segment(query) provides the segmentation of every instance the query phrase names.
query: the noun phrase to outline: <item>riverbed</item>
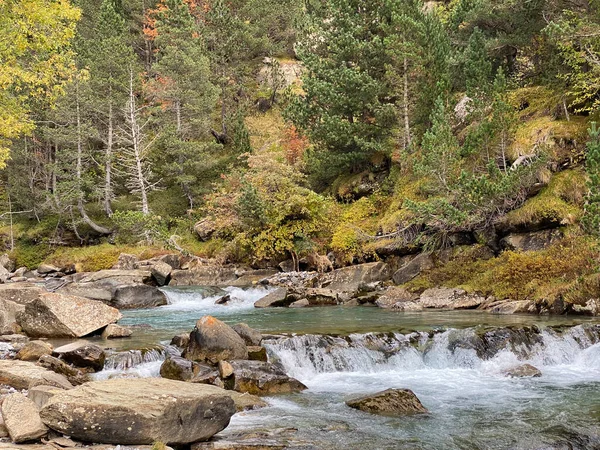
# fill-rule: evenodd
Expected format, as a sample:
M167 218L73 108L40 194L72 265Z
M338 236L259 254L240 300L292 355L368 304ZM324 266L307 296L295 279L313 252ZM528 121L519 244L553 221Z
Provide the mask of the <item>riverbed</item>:
M173 335L191 330L196 320L208 313L230 324L244 322L266 334L286 334L285 338L264 341L271 359L280 362L288 373L309 386L303 393L268 398L269 408L235 414L231 424L222 434L261 429L295 428L294 438L314 449L542 449L553 448L600 449L600 345L589 338L585 328L598 323L597 319L582 317L551 317L520 315L498 316L473 311L455 312L392 312L373 307L344 307L255 309L252 304L269 291L262 287L217 289L192 287L165 289L170 305L154 309L126 311L121 323L135 328L136 339L119 342L122 348L167 343ZM429 415L399 418L376 416L350 409L344 401L360 395L376 392L388 388L411 388L429 411ZM532 349L507 348L488 358L467 345L476 333L496 327L529 327L534 325L541 336L541 342ZM506 377L503 371L526 361L541 369L541 378L514 379ZM142 376L157 376L161 357L159 351L134 369ZM226 292L233 298L226 306L213 303Z

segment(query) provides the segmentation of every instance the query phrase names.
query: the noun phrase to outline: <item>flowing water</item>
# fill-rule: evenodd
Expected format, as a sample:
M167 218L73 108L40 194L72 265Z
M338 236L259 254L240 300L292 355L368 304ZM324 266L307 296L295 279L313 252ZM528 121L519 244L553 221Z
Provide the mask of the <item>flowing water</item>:
M253 309L253 303L268 292L259 287L250 289L230 288L224 290L233 298L228 305L214 305L224 291L205 288L165 289L170 304L161 308L126 312L122 323L137 326L138 340L148 346L162 341L163 347L145 352L121 351L107 361L107 367L99 376L109 376L128 371L139 376L157 376L160 363L172 349L165 345L173 334L191 330L196 320L204 314L211 314L229 323L244 322L266 333L287 333L285 337L267 339L264 343L271 359L283 365L288 373L309 386L303 393L269 398L270 407L235 415L224 435L246 430L296 428L295 438L320 449L590 449L600 449L600 327L594 319L575 317L498 316L474 312L435 312L401 313L366 307L345 308L335 307L296 309ZM399 418L377 416L350 409L344 402L356 396L377 392L388 388L411 388L430 411L429 415ZM502 372L526 361L543 371L540 378L516 379L506 377ZM497 330L509 326L516 332Z

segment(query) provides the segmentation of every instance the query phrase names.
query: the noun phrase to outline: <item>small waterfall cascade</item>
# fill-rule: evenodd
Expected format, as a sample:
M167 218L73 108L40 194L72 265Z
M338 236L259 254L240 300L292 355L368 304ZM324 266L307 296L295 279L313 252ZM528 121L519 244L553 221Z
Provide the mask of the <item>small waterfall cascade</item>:
M103 370L94 375L97 380L118 377L125 377L129 376L142 377L155 377L159 376L160 367L165 359L171 355L179 355L180 353L176 347L169 345L166 345L154 348L130 350L126 351L112 353L106 358Z
M442 330L433 332L355 334L344 337L336 337L324 335L302 335L269 340L264 343L272 358L282 364L287 373L301 380L306 380L317 374L339 372L377 373L383 371L400 371L458 369L478 369L492 374L526 362L539 367L566 365L575 365L600 370L600 325L579 325L566 329L540 329L536 327L491 329L487 331L476 328Z
M168 305L161 307L165 309L189 311L201 311L205 313L220 312L227 310L231 312L242 309L249 309L253 308L255 302L269 293L270 289L260 286L251 288L229 287L224 288L208 287L204 287L200 288L196 287L169 287L161 289L167 298ZM225 304L215 304L216 301L224 297L228 295L229 299Z

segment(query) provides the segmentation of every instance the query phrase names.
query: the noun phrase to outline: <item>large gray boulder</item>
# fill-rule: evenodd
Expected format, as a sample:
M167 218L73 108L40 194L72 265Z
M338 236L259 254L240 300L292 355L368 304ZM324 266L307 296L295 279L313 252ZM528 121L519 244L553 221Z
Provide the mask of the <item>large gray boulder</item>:
M254 303L255 308L280 307L287 306L295 300L293 299L288 299L288 292L287 288L283 287L279 287Z
M39 297L39 295L46 292L46 290L37 285L29 283L8 283L10 284L0 285L0 300L8 300L19 304L24 305L33 301Z
M32 337L46 337L50 338L67 337L82 337L103 329L108 324L117 322L121 317L120 311L97 301L56 293L43 293L35 300L27 304L24 310L17 315L17 322L26 334Z
M374 394L347 401L346 404L352 408L375 414L394 416L400 416L426 413L428 412L414 393L408 389L390 389Z
M563 235L561 231L557 229L549 229L551 230L546 230L523 233L514 233L506 236L500 240L500 245L504 250L523 251L529 251L540 250L561 239L562 239Z
M16 443L26 442L37 439L45 435L48 430L40 418L38 409L34 402L21 393L15 393L4 398L1 408L3 420L10 436L11 440Z
M231 328L241 337L248 346L256 346L260 345L263 339L263 335L258 331L250 327L244 323L238 323Z
M430 254L423 253L411 258L393 274L393 282L399 285L410 281L420 274L423 271L428 270L434 267L434 261Z
M327 274L321 276L321 285L330 289L338 291L357 291L361 285L390 280L392 272L388 264L381 262L376 262L360 264L337 269Z
M65 389L69 389L73 386L65 377L30 362L15 360L0 360L0 384L8 385L16 389L28 389L34 386L43 385L53 386Z
M215 364L222 360L239 359L248 359L248 353L246 345L244 341L232 328L221 321L211 316L205 316L198 320L194 329L190 335L190 341L184 355L186 359L199 362L207 362Z
M236 410L234 401L221 389L213 386L162 379L113 379L87 383L71 390L55 394L42 409L40 413L42 420L49 428L82 441L112 444L150 444L156 441L177 445L184 445L198 441L205 441L226 427Z
M421 295L417 303L424 308L445 309L473 309L484 303L487 298L473 294L469 294L465 291L461 289L449 288L445 288L433 288L425 290Z
M139 284L120 286L115 289L111 303L110 301L111 306L121 309L148 308L165 305L167 304L167 300L165 294L154 286Z
M15 269L15 262L10 258L8 254L4 254L0 255L0 266L7 270L9 272L13 272Z
M299 381L294 378L287 376L283 370L273 364L261 361L236 360L229 362L233 370L229 378L224 380L225 387L240 392L258 395L266 395L299 392L305 390L307 387Z

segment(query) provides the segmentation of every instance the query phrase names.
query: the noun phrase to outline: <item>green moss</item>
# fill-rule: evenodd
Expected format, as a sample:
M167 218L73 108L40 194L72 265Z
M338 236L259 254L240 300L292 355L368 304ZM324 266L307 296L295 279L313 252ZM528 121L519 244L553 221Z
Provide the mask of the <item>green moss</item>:
M503 226L510 229L530 227L535 224L544 223L552 223L568 225L578 222L582 215L584 197L587 190L585 173L580 169L568 170L554 175L547 186L536 196L530 199L521 207L507 214L502 221Z
M50 248L45 244L36 245L20 244L10 253L10 257L14 260L17 267L27 267L32 269L38 267L51 252Z

